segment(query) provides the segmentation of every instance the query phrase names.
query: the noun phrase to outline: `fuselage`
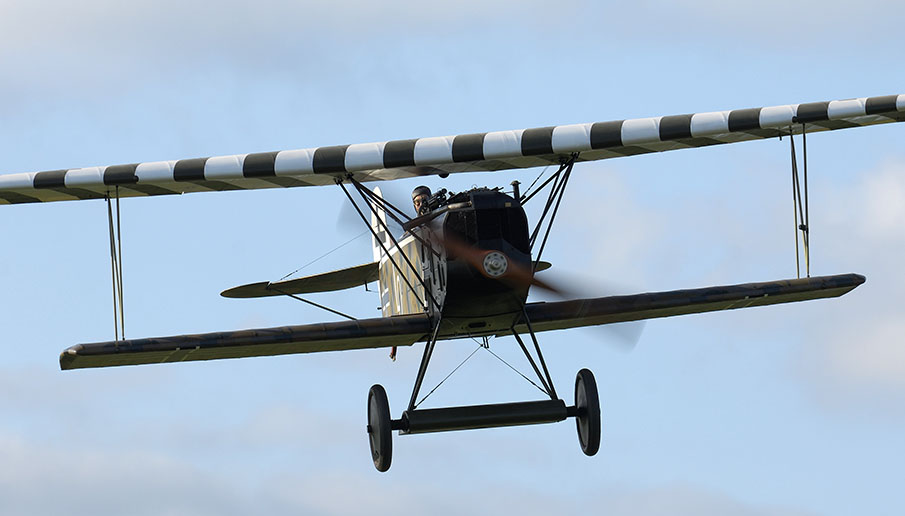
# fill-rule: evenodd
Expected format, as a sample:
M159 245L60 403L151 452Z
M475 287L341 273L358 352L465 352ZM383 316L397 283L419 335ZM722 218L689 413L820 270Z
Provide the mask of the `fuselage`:
M527 297L528 286L490 277L475 261L475 256L483 256L492 251L503 253L511 267L529 268L531 260L527 220L523 209L515 199L499 191L486 189L476 189L451 196L448 203L438 209L420 225L412 228L399 240L399 246L388 247L391 253L381 257L379 279L383 315L388 317L416 313L428 313L435 317L442 317L441 333L448 336L484 335L509 328L520 313ZM423 284L407 264L405 258L420 272Z

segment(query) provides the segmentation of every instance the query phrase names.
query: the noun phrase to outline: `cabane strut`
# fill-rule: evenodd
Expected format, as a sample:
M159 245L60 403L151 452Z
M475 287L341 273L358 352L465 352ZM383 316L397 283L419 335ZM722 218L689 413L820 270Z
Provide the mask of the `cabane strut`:
M578 157L578 153L572 153L568 159L563 159L558 170L539 187L531 193L524 196L519 202L523 205L535 195L542 191L552 180L553 184L543 211L530 237L530 246L533 250L540 231L552 206L553 209L550 218L546 226L540 247L533 261L531 273L535 272L550 233L567 184L571 175L574 163Z

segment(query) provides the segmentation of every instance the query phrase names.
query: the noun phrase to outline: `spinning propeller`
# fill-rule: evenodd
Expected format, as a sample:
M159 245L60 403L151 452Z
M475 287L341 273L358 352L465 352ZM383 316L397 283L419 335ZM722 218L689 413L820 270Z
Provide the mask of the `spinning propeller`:
M530 270L534 262L527 266L510 259L502 251L481 249L454 237L446 237L442 242L447 252L462 259L486 277L500 281L516 289L535 287L564 300L582 297L583 296L561 282L549 278L541 280L536 273L551 268L551 263L542 261L538 262L534 271ZM605 331L627 350L633 349L639 340L644 328L645 321L638 321L598 326L601 330ZM616 290L608 287L608 291Z
M535 288L563 300L567 300L585 297L574 289L552 278L540 278L536 273L549 269L552 264L543 261L524 264L511 258L501 251L484 249L452 235L440 236L434 233L433 244L442 246L448 254L460 258L485 277L501 282L516 290ZM643 331L644 321L621 323L601 326L620 346L629 350L635 347ZM344 202L339 214L336 225L338 229L344 232L359 231L363 222L355 207L348 202ZM382 187L380 195L391 204L402 209L411 211L410 204L405 195L396 189ZM359 196L352 195L355 205L366 217L371 214L370 206ZM401 236L404 231L400 224L388 217L385 222L396 237ZM616 288L607 288L602 296L610 295ZM392 246L392 242L387 242L388 249ZM598 290L597 297L602 297Z

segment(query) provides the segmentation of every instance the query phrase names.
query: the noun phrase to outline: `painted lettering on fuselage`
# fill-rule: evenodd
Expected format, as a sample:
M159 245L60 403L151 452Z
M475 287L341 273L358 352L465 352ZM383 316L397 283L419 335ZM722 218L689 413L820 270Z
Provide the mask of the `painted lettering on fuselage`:
M399 247L393 246L390 250L390 257L382 257L379 267L379 275L382 311L384 316L402 315L425 312L427 308L425 293L421 278L430 277L430 270L422 260L422 254L420 250L421 243L411 235L406 235L399 243ZM402 255L403 254L417 271L413 271Z

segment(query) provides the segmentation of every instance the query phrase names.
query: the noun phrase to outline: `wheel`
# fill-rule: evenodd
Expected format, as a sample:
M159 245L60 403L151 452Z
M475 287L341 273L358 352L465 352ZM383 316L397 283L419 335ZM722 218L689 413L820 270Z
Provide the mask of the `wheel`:
M597 386L592 372L587 369L582 369L577 373L575 387L575 405L577 409L576 423L580 445L583 453L589 456L595 455L599 449L601 437L601 427L600 410Z
M367 428L372 458L377 471L385 472L390 468L392 457L392 435L389 406L385 389L377 383L370 388L368 396L368 423Z

